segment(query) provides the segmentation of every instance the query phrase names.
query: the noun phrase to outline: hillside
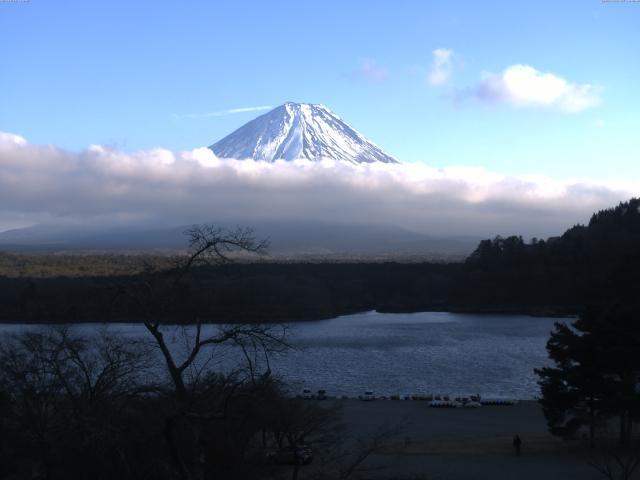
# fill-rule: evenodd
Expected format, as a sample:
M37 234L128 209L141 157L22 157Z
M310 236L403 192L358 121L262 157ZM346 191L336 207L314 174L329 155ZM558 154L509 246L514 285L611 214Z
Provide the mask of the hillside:
M457 303L491 305L527 304L574 305L611 301L637 288L640 282L640 199L634 198L615 207L594 213L587 225L577 225L567 230L562 236L526 242L520 237L497 238L482 241L464 264L464 287L460 288L455 297Z
M560 237L526 242L517 236L482 241L464 263L247 263L198 268L180 291L170 292L170 308L158 313L173 321L189 321L196 314L208 321L236 322L298 320L325 318L356 311L375 310L390 312L438 310L472 312L530 313L536 315L573 314L591 303L607 303L636 292L640 284L640 199L634 199L594 214L588 225L571 227ZM135 305L115 296L116 290L133 289L142 282L160 281L172 261L169 257L106 256L37 256L5 255L0 258L1 320L6 321L58 322L135 320L141 317Z

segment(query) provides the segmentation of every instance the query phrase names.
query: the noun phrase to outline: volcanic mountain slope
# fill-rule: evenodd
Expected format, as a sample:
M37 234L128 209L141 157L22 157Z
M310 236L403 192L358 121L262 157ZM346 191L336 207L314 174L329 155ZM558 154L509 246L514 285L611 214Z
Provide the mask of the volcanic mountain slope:
M306 159L314 161L329 159L357 164L380 162L387 163L399 163L396 159L389 155L339 118L327 108L320 104L294 103L288 102L256 118L209 147L219 157L225 158L248 159L272 162L280 159L287 160Z

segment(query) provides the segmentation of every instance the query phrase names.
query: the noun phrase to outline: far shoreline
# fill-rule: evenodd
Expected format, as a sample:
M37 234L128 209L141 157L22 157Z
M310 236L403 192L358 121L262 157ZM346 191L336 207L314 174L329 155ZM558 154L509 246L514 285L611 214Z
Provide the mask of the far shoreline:
M533 318L548 318L567 319L576 318L579 312L575 309L518 308L478 308L454 307L446 309L387 309L383 308L341 312L334 315L324 315L310 316L304 319L283 317L279 318L259 319L248 319L244 321L237 319L224 319L218 320L203 318L200 324L207 325L275 324L302 323L330 320L342 317L369 313L390 314L448 313L466 315L487 315L508 316L512 315L525 316ZM63 321L40 319L35 320L17 319L0 319L0 324L13 325L75 325L98 324L102 325L115 324L144 324L144 319L119 318L106 320L82 319L77 319L70 321ZM167 326L196 325L198 322L186 322L175 319L162 320L162 324Z

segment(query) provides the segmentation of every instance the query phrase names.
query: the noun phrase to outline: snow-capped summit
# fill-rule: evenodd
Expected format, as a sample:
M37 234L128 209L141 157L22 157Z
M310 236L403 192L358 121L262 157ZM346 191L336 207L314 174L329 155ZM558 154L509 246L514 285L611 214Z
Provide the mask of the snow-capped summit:
M209 147L218 157L227 158L262 160L272 162L279 159L289 160L304 159L315 161L324 158L353 163L371 163L375 162L398 163L396 159L386 153L344 122L327 108L320 104L313 104L288 102L256 118Z

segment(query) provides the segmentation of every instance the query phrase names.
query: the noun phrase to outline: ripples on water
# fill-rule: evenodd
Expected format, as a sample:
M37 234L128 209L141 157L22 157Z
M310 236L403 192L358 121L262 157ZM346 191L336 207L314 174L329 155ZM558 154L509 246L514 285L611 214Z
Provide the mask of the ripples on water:
M330 394L355 396L370 389L381 395L420 393L481 394L485 396L504 396L524 399L537 397L539 391L533 369L549 364L545 346L556 319L509 315L481 315L427 312L410 314L383 314L368 312L318 321L288 324L288 338L294 349L271 359L272 370L289 383L294 390L305 388L327 390ZM102 329L135 339L146 338L144 326L132 324L85 324L74 327L80 333L91 333ZM219 368L229 368L238 357L235 349L226 349L218 361ZM0 325L0 333L9 333L42 326ZM169 336L177 347L182 343L176 327L169 327Z

